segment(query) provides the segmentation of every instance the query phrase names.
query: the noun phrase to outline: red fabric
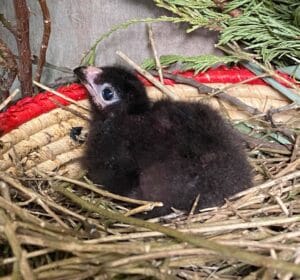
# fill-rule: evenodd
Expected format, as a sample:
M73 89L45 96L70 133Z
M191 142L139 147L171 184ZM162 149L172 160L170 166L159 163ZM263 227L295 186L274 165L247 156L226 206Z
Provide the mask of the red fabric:
M16 104L8 108L6 112L0 113L0 135L4 134L8 132L26 122L44 113L48 112L57 107L51 100L50 98L55 100L64 105L70 104L68 102L61 98L49 92L45 92L37 95L33 97L26 97L17 102ZM57 89L57 91L72 99L77 100L81 100L87 97L87 91L82 85L78 84L73 84L66 87L61 87Z
M200 83L238 83L248 79L257 76L244 67L236 66L230 68L226 66L218 66L220 67L208 69L207 71L199 73L195 75L193 71L187 71L183 72L179 71L175 71L172 73L180 75L187 78L192 78ZM259 85L268 85L261 79L256 79L252 80L246 84ZM290 76L284 73L276 72L281 76L293 83L295 82ZM170 79L164 79L165 85L173 85L177 83ZM149 82L149 81L142 77L141 76L141 79L147 87L153 84ZM279 82L286 86L288 86L280 80Z
M24 98L11 107L6 111L0 114L0 136L8 132L26 122L42 114L50 111L57 106L48 98L50 97L62 104L67 105L67 101L48 92L44 92L32 97L28 97ZM179 74L185 77L192 78L201 83L237 83L256 76L246 69L241 67L235 67L229 68L225 66L222 66L210 69L205 72L194 75L194 71L189 71L183 72L177 71L173 74ZM74 100L81 100L86 98L87 92L83 86L79 84L71 84L73 85L58 88L57 91ZM262 79L256 79L247 84L266 84ZM165 79L165 85L173 85L176 83L169 79ZM140 78L147 87L152 84L140 76ZM290 81L295 82L287 74L280 74Z

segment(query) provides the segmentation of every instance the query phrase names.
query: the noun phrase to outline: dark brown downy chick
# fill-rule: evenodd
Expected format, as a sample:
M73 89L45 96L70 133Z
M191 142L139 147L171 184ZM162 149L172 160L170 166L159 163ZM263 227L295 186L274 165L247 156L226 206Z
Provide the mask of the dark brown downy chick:
M162 100L151 104L147 97L145 89L143 85L134 74L122 68L116 67L80 67L73 70L89 91L92 108L92 119L83 166L88 170L89 176L94 183L101 184L112 192L144 200L161 201L165 204L163 208L158 208L151 212L149 216L169 214L171 207L182 210L189 211L197 195L200 194L199 208L211 207L222 204L226 198L252 185L251 178L251 170L241 144L241 140L231 126L224 121L218 113L205 104Z

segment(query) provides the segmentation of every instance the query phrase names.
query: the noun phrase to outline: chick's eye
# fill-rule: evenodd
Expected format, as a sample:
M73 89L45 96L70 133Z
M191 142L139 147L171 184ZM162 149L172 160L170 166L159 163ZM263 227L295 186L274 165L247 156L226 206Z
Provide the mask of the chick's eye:
M108 101L112 100L114 96L114 92L113 89L112 89L109 87L105 87L102 91L102 96L104 100Z

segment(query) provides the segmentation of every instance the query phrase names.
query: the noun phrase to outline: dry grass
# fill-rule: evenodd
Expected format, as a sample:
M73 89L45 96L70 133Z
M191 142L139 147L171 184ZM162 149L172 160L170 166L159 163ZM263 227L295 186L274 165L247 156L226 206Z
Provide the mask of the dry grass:
M79 181L62 176L57 173L46 173L36 169L36 178L28 177L23 167L31 150L37 151L43 147L29 148L29 140L26 152L15 144L11 147L14 155L12 162L16 165L17 171L14 176L5 171L0 171L0 280L13 279L158 279L300 279L300 147L300 137L287 125L282 130L289 128L288 133L292 143L287 147L278 143L274 144L257 139L251 142L248 154L255 173L255 187L247 190L226 201L224 207L205 209L198 213L183 215L176 213L170 217L159 218L148 221L132 218L132 214L158 206L158 204L134 200L111 194L90 182L84 177ZM267 130L273 127L269 122L263 121ZM65 132L60 134L68 135L70 126L66 126ZM32 129L32 123L24 128ZM39 125L46 123L39 121Z
M1 279L16 279L20 277L27 279L213 279L286 279L292 279L293 275L286 266L282 269L272 269L281 263L269 263L264 259L252 259L255 264L238 255L246 251L255 253L254 257L269 256L269 260L282 260L292 265L300 262L300 190L299 151L294 150L284 155L263 151L264 157L256 156L258 148L249 152L250 160L255 168L257 186L237 195L220 208L206 209L193 215L153 220L168 228L175 229L173 233L163 233L160 228L154 230L145 223L136 224L136 220L119 214L125 214L140 201L121 202L119 197L110 198L108 193L104 192L85 181L70 180L61 176L51 176L47 178L14 178L1 172L0 223L1 249L0 269ZM208 245L195 242L190 237L213 241L228 246L237 253L231 257L219 249L208 249ZM183 243L182 236L175 236L174 232L183 233L186 237ZM291 269L300 276L299 267Z

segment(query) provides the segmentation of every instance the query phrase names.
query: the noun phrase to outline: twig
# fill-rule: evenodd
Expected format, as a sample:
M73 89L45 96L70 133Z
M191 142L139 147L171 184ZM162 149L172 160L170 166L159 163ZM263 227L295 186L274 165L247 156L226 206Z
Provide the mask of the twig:
M16 28L12 25L10 21L9 21L5 18L4 14L0 13L0 21L6 29L8 29L16 38L17 36L17 32Z
M65 77L60 77L58 78L53 82L49 84L46 85L51 88L56 88L63 85L73 83L79 80L76 77L72 76L63 76Z
M250 222L250 219L247 217L246 217L239 212L228 199L225 199L226 203L226 205L227 205L229 209L231 209L234 214L241 219L246 222Z
M4 68L4 69L7 74L3 76L4 75L1 75L0 80L0 95L3 94L0 97L0 101L9 95L9 90L11 87L17 75L18 69L16 60L12 52L4 41L0 38L0 43L1 63L1 67Z
M274 179L275 180L268 181L262 184L251 188L237 194L232 197L233 198L235 199L243 196L250 193L263 190L264 189L272 187L281 183L285 183L290 180L295 179L300 177L300 171L296 171L292 173L284 176L283 177Z
M300 90L296 85L285 78L278 74L273 70L266 67L253 58L250 53L248 53L243 50L235 43L236 44L227 44L228 48L220 46L217 46L219 49L228 54L230 54L236 56L240 58L240 60L245 60L256 65L256 68L261 68L265 73L270 74L268 75L276 78L276 79L285 83L298 92L300 92ZM300 97L296 95L293 93L290 94L294 96L298 99L300 98ZM261 70L259 72L261 75ZM265 79L269 79L267 78L262 78Z
M6 198L6 200L11 202L11 198L9 190L7 185L4 181L0 181L0 194L5 200Z
M130 267L128 268L122 268L122 273L128 274L131 275L140 275L147 276L149 277L138 278L141 279L155 279L170 280L179 279L176 277L175 279L173 275L169 275L168 271L164 272L163 273L163 269L161 269L153 267ZM107 268L106 270L109 272L115 273L119 273L120 272L120 268ZM131 278L134 279L134 276L130 277L127 279Z
M132 209L125 213L124 215L126 216L130 216L134 215L138 213L145 212L153 210L153 208L158 207L162 207L163 205L163 203L159 202L153 202L151 203L150 203L143 205L140 206Z
M299 158L296 160L291 162L282 170L273 177L275 178L279 178L293 171L297 170L297 169L300 165L300 158Z
M276 108L272 108L267 111L266 115L271 116L275 114L290 110L296 110L300 108L300 105L294 102L293 103Z
M214 242L192 234L180 232L180 231L145 221L130 217L126 217L123 215L117 213L113 213L105 209L102 209L94 205L88 201L83 200L73 193L64 188L58 187L55 190L61 193L80 206L89 211L97 213L109 219L114 220L133 225L157 231L181 241L200 247L211 250L227 258L235 258L246 263L257 266L263 266L267 268L276 269L288 272L292 272L296 275L300 275L300 266L284 261L278 260L274 260L268 257L262 256L243 250L238 250L234 247L219 244Z
M266 242L271 243L280 242L284 240L292 240L293 238L300 237L300 231L297 231L293 232L284 232L274 236L273 235L270 237L263 240Z
M130 65L139 73L147 79L163 92L163 93L167 95L170 99L177 100L179 99L178 96L166 87L163 85L149 73L143 69L139 66L123 53L121 51L117 51L116 54L119 56Z
M226 4L230 1L224 0L213 0L213 1L217 7L219 7L223 12L226 8ZM242 11L240 9L236 8L237 9L234 9L228 12L229 15L233 17L238 17L242 15Z
M86 121L90 122L91 120L91 119L81 113L80 112L73 109L60 103L60 102L50 97L49 100L50 100L58 107L71 113L76 116L81 118Z
M54 95L58 96L63 99L67 101L72 104L76 105L76 106L81 108L89 112L90 112L90 109L85 106L82 105L77 103L77 102L70 98L56 91L55 90L48 87L36 81L33 81L34 84L43 89L54 94Z
M11 202L11 196L10 191L8 187L7 183L1 180L0 183L0 194L3 198L9 202ZM12 220L15 220L15 216L14 213L9 213Z
M12 94L5 99L0 105L0 111L4 109L14 98L19 92L19 89L15 89Z
M60 226L63 226L61 227L68 230L71 228L66 224L65 224L59 216L55 214L41 198L36 198L37 204L41 206L45 211L45 212L49 214L49 216L53 218Z
M20 279L19 274L21 274L24 279L27 280L32 280L36 279L32 271L26 258L26 251L22 249L15 231L16 230L14 226L8 217L5 213L4 210L0 209L0 220L3 225L4 223L4 232L12 250L17 260L14 264L13 274L12 279Z
M68 232L65 230L61 228L63 227L58 227L45 222L46 221L42 221L34 216L33 216L24 209L21 208L16 205L11 203L8 205L3 201L2 201L0 196L0 207L7 209L19 216L24 220L30 221L31 223L36 224L42 227L52 229L50 230L61 232ZM44 208L46 204L54 208L59 207L56 204L44 198L40 195L32 190L24 187L20 182L12 178L4 173L0 172L0 179L4 181L12 187L22 192L26 197L35 198L38 204L43 208ZM50 209L47 207L46 205L46 209Z
M282 225L288 223L296 223L300 222L300 215L295 215L291 217L281 217L269 218L271 217L263 218L255 218L253 219L249 222L242 222L238 220L234 223L230 221L228 224L224 224L210 225L209 224L194 228L185 228L181 230L181 232L186 233L191 233L195 234L200 233L206 233L217 232L232 231L240 229L259 228L259 227L277 225Z
M154 57L156 65L156 66L158 73L161 84L164 84L164 82L162 70L161 64L158 56L154 40L154 38L152 26L151 24L147 24L148 28L149 38L150 42Z
M54 176L49 178L50 180L50 178L75 184L76 185L88 189L105 197L110 197L110 198L125 202L137 204L142 205L147 205L151 203L150 201L146 201L134 199L126 197L111 193L100 188L92 184L89 184L73 179L58 175L54 175ZM152 202L153 203L157 206L162 206L162 202Z
M70 68L63 66L58 66L53 64L46 61L44 66L57 71L69 74L73 74L72 68L71 70ZM36 65L38 64L38 62L39 58L35 55L32 55L32 63ZM18 58L19 60L19 57L15 57Z
M32 258L43 255L50 253L54 251L53 249L42 249L40 250L35 251L28 253L27 253L26 257L28 258ZM3 264L7 264L15 262L18 259L15 257L12 257L4 259L2 261Z
M194 87L198 89L199 92L206 93L210 93L215 94L213 93L217 92L216 97L220 98L220 99L229 103L247 112L252 115L262 114L261 113L257 108L254 108L248 105L236 98L231 96L224 92L219 89L213 88L210 87L200 83L193 79L180 76L181 75L176 75L169 73L164 72L164 77L167 78L171 79L179 83L186 84ZM155 71L151 71L151 73L158 73Z
M32 96L32 71L31 56L31 52L29 38L29 13L26 0L14 0L15 13L17 25L17 34L16 38L19 56L20 57L18 67L18 75L20 82L21 86L22 96Z
M292 101L298 103L300 106L300 96L281 84L281 83L276 80L272 78L275 77L281 81L285 81L287 80L283 78L274 71L267 68L257 62L255 62L257 61L253 59L250 61L242 63L242 65L252 72L257 75L259 75L263 74L263 70L264 71L270 75L273 77L268 77L262 79L272 87L274 88L283 95ZM300 89L295 88L295 85L288 81L290 86L295 89L300 93Z
M46 0L38 0L40 7L42 11L44 27L42 42L41 44L39 57L36 71L35 76L35 80L39 82L40 80L43 69L45 62L46 54L51 31L51 22L50 15Z
M200 197L200 194L198 194L195 199L192 206L188 216L188 219L190 219L193 215L196 209L196 208L198 205Z
M139 261L146 260L157 259L168 258L177 256L194 255L198 255L199 253L203 253L203 249L195 248L191 249L183 249L171 250L167 250L160 252L152 252L147 254L135 256L132 256L118 259L111 262L106 263L105 266L110 267L116 267L125 265L131 263L135 263Z
M297 135L293 149L292 154L290 158L291 163L292 162L296 160L298 151L299 151L300 145L300 135Z
M275 195L274 198L284 213L288 218L289 216L289 212L286 206L283 202L281 198L279 196Z
M291 153L290 149L289 151L290 145L284 145L286 146L277 143L273 143L263 139L252 137L246 134L242 133L240 133L240 135L251 149L255 149L277 153L279 153L288 155L292 154Z

